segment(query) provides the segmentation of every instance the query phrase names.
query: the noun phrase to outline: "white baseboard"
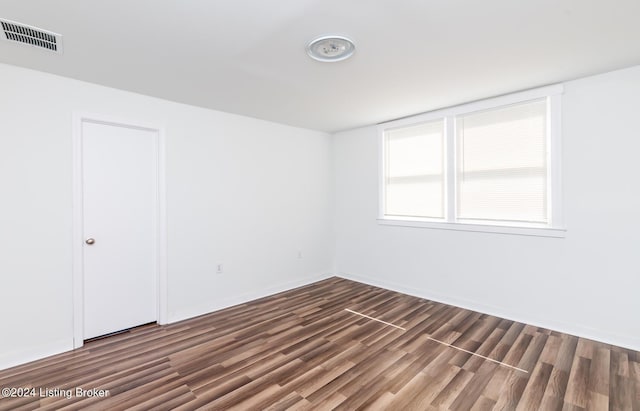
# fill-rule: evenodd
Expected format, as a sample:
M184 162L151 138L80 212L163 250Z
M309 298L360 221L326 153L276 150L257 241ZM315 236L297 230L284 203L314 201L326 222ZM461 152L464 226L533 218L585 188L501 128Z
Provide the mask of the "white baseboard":
M206 304L200 305L196 307L191 307L169 314L169 323L173 323L213 312L236 305L272 295L281 292L286 291L332 277L334 273L323 273L305 277L292 281L282 283L265 288L259 291L246 293L221 300L211 301Z
M0 371L16 366L21 365L50 356L66 352L73 349L73 339L71 338L67 340L60 340L52 342L46 342L48 344L30 348L22 351L15 351L8 353L3 353L0 357Z
M459 307L509 320L527 324L609 344L634 350L640 352L640 338L636 336L610 333L577 324L569 324L558 320L534 318L523 313L514 312L498 307L467 300L456 297L434 293L428 290L411 287L389 281L349 273L339 272L336 276L347 279L425 299Z
M514 321L528 324L630 349L640 351L640 338L629 335L620 335L604 332L584 326L545 319L534 318L520 313L508 312L501 308L462 299L456 297L437 294L427 290L410 287L392 282L354 274L341 272L334 275L343 278L442 303L452 305ZM246 293L220 301L215 301L203 306L187 309L172 315L169 319L171 323L195 317L225 308L310 284L314 282L333 277L333 273L323 273L283 283L266 288L258 292ZM0 355L0 371L47 357L73 350L73 339L48 342L45 346L40 346L21 351L16 351Z
M332 277L333 273L323 273L304 277L298 280L278 284L264 289L258 292L248 293L236 296L223 300L214 301L204 306L189 308L169 317L169 322L171 323L205 314L235 305L243 303L309 284L318 281ZM21 351L16 351L0 354L0 370L4 370L16 366L73 350L73 337L68 340L64 340L52 342L48 342L45 346L40 346Z

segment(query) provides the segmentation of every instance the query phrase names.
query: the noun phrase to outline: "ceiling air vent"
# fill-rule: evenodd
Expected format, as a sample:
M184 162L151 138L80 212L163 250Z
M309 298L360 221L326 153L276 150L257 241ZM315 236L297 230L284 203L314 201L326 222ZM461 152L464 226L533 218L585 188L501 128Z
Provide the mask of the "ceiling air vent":
M0 37L6 40L20 43L62 54L62 36L59 34L44 30L34 27L4 19L0 19L3 35Z

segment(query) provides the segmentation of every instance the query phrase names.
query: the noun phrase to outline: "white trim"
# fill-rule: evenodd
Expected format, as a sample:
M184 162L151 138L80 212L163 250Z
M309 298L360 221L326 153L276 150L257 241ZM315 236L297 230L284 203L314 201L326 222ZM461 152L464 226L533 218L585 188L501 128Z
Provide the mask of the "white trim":
M561 169L561 95L564 85L558 84L524 91L460 105L387 122L378 125L379 164L378 169L379 196L378 201L378 223L388 225L469 231L554 237L565 237L565 232L563 215ZM457 216L457 143L456 116L463 115L543 99L547 99L547 205L548 221L543 224L498 221L494 222L477 220L472 222L461 221ZM385 134L390 131L431 122L442 118L445 124L445 157L446 162L444 204L444 219L413 217L400 217L385 215L386 186L385 182L386 170L386 143Z
M335 272L337 277L346 279L429 300L497 317L564 333L638 351L640 350L640 336L629 334L623 335L606 332L581 325L548 318L540 318L525 312L513 312L513 310L459 298L455 296L436 293L428 289L423 288L409 287L403 284L355 274L342 272Z
M203 304L188 307L177 312L170 313L169 318L169 323L173 323L207 314L236 305L266 297L282 292L287 291L304 286L333 277L333 273L328 271L323 273L310 275L300 279L281 283L269 286L258 291L247 292L237 296L232 296L222 299L212 299Z
M426 338L430 340L440 344L466 353L503 366L517 370L524 373L530 373L525 370L502 362L486 356L465 349L440 340L434 338L427 334ZM344 309L344 310L351 313L365 318L374 321L390 326L403 331L404 333L407 329L391 323L358 312L347 308Z
M378 319L361 313L355 311L348 308L345 308L344 310L351 313L368 319L374 321L390 326L403 331L406 331L406 329L397 325Z
M485 99L456 106L451 108L453 115L465 114L492 109L494 108L522 103L547 97L562 94L564 89L563 84L557 84L528 90L504 95L492 98Z
M73 293L73 348L80 348L83 344L83 291L84 287L83 278L83 252L82 241L83 237L82 188L82 116L78 113L73 112L72 116L73 176L73 189L72 222L73 226L72 243L72 271Z
M163 325L168 323L168 268L167 219L166 176L166 136L164 126L156 129L158 132L158 203L159 208L157 225L158 229L158 285L158 312L157 323Z
M528 374L529 372L523 369L510 365L494 359L465 349L460 347L455 346L446 342L427 336L426 338L430 340L446 346L466 353L475 356L479 357L491 362Z
M462 114L466 114L498 107L510 105L546 97L558 95L563 93L564 88L563 84L556 84L547 86L484 99L449 107L388 121L377 124L383 130L390 130L394 128L398 128L420 123L448 116L454 116Z
M445 184L443 188L445 191L443 194L445 209L444 217L445 221L452 221L455 217L457 213L457 158L457 154L455 148L456 131L454 118L450 116L445 118L445 133L444 137L445 141L445 167L444 174Z
M446 222L430 221L426 219L395 217L381 217L376 221L381 225L421 228L446 230L478 232L519 235L561 238L566 237L566 229L560 228L537 227L533 224L528 227L521 225L517 225L509 226L502 222L499 224L478 224L455 222Z
M385 129L381 128L378 128L378 216L384 216L385 209L386 189L385 177L387 173L386 168L387 161L386 160L386 148Z
M564 214L562 182L562 145L561 94L549 95L549 115L550 113L549 126L550 149L549 160L550 191L549 195L551 204L549 208L551 215L550 225L553 227L564 227Z
M22 365L37 360L70 351L75 347L71 338L52 341L47 340L42 344L24 349L16 350L9 352L3 352L0 356L0 371L16 366Z
M72 117L73 177L73 231L72 238L73 318L73 348L83 347L84 337L83 327L84 319L83 255L83 212L82 171L82 122L90 122L129 128L148 130L156 132L157 178L156 236L157 240L156 251L156 266L157 312L156 319L159 324L166 324L168 319L167 282L167 232L166 209L166 156L164 127L160 127L126 119L115 118L99 114L73 112Z

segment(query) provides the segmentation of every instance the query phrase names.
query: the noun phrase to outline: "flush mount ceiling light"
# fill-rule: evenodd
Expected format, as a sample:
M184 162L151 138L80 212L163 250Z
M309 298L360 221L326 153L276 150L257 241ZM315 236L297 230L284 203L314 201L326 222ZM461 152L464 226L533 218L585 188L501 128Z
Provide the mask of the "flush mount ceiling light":
M311 41L306 47L307 54L314 59L323 62L335 62L344 60L352 56L355 51L355 44L348 38L341 36L322 36Z

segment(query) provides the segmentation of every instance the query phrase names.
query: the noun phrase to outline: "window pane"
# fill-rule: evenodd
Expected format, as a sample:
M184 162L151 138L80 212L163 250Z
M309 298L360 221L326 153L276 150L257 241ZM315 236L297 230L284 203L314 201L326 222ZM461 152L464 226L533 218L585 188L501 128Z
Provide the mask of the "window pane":
M458 219L470 219L533 222L547 223L547 174L546 99L461 116L456 118L457 141L457 157Z
M444 120L435 121L415 126L385 132L385 194L385 215L394 216L409 216L443 218L444 214L443 184L444 180L443 166L444 148Z

